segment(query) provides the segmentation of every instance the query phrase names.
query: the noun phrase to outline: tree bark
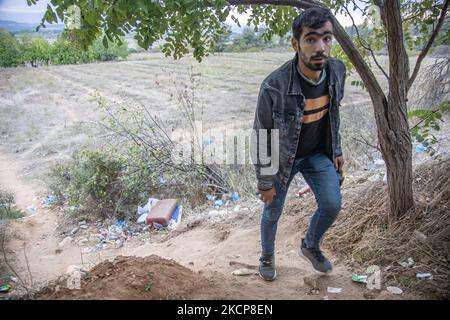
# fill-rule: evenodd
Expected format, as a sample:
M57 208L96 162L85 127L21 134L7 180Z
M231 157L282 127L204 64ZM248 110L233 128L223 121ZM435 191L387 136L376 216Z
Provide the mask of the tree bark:
M381 127L379 131L379 136L382 153L386 163L388 179L388 184L390 204L390 221L396 221L408 210L414 206L412 183L412 145L407 114L407 91L409 72L409 62L404 43L400 5L400 0L390 0L388 1L377 1L380 8L381 17L387 31L387 44L389 55L389 92L387 104L383 106L383 119L380 123Z

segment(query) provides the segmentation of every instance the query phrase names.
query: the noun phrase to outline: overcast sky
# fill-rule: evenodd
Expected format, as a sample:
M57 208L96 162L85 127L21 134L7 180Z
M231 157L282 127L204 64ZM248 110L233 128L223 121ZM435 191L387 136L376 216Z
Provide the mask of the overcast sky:
M0 0L0 20L6 20L18 22L33 23L39 23L41 20L46 9L47 4L50 0L39 0L36 5L28 6L26 0ZM337 19L345 26L351 25L351 21L349 17L345 17L341 15L337 15ZM363 21L361 14L355 11L354 16L355 22L358 24ZM239 18L241 25L245 25L248 15L241 15ZM233 26L234 22L228 17L228 23Z

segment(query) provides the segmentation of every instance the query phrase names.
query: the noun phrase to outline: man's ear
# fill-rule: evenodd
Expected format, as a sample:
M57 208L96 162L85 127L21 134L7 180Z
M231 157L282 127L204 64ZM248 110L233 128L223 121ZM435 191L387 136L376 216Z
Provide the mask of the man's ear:
M296 52L298 51L298 46L299 48L298 41L293 35L291 38L291 45Z

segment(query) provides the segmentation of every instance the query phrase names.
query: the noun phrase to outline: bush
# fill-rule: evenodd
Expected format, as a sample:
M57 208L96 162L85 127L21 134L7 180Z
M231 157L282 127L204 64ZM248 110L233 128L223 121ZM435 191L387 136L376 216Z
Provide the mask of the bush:
M41 64L45 64L48 65L51 59L52 47L45 38L40 37L36 38L32 37L26 34L20 37L19 41L21 49L21 58L23 62L32 64L30 66L36 67Z
M0 67L15 67L22 64L21 55L18 42L17 41L13 34L8 31L4 29L0 29Z
M104 218L134 216L138 204L146 202L152 191L158 190L158 185L159 177L154 170L144 158L140 150L132 146L120 152L116 150L98 151L82 150L74 153L70 161L54 166L49 175L49 187L53 193L59 197L64 198L73 206L80 207L80 211L100 216Z
M19 209L15 208L15 206L14 195L10 192L4 190L0 190L0 221L3 220L17 219L22 217L25 215Z
M52 180L50 187L54 193L67 199L71 205L80 206L85 206L92 203L94 207L88 209L105 216L109 215L111 211L116 211L115 205L121 189L117 187L120 183L121 166L120 162L108 155L97 151L83 150L74 153L72 161L57 166L51 171L50 176Z

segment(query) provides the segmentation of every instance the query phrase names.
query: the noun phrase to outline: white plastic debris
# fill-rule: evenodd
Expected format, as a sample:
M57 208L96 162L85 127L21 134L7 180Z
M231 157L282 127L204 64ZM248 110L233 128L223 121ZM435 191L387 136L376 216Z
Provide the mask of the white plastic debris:
M415 262L414 261L412 258L408 258L407 261L401 262L399 262L400 265L406 268L409 268L413 266Z
M232 272L232 275L239 276L244 276L257 274L258 273L254 270L246 268L240 268L242 269L237 269Z
M389 292L393 294L400 295L403 293L402 289L401 289L397 287L391 286L389 286L385 289Z
M342 288L340 288L328 287L327 290L328 293L333 293L338 294L342 292Z
M140 215L137 220L137 223L140 224L145 222L147 218L148 214L149 213L143 213L145 214Z
M422 279L432 279L432 277L433 277L431 273L417 273L416 276L417 278Z
M149 198L147 204L143 207L138 206L137 213L137 223L144 223L147 216L152 208L159 200L155 198ZM145 215L145 217L142 216Z

